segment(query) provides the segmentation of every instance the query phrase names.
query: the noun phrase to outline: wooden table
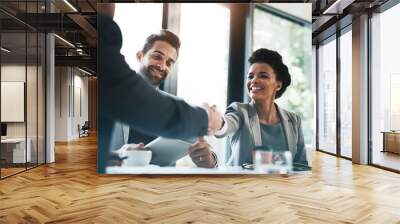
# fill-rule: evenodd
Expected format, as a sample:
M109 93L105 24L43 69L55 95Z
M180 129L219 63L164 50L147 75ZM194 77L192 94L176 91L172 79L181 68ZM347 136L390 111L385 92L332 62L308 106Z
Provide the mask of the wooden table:
M383 133L383 151L381 152L390 152L398 154L400 154L400 131L384 131L380 133Z

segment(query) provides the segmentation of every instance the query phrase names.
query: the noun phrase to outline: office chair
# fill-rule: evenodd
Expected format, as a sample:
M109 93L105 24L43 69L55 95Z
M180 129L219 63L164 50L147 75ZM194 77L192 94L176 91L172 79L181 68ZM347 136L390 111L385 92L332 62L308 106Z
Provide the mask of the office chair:
M87 137L89 134L90 124L89 126L89 121L85 121L84 126L83 124L81 128L79 124L78 125L79 138L82 137Z

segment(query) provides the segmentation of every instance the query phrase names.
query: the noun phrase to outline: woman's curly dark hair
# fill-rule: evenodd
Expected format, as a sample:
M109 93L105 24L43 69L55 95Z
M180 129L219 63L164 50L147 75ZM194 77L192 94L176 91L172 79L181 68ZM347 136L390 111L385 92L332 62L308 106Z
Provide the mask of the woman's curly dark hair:
M282 57L278 52L263 48L260 48L253 52L251 56L249 57L248 62L252 65L255 63L264 63L270 65L274 71L276 75L277 80L282 82L282 86L280 90L277 92L275 97L276 99L282 96L286 89L291 83L291 77L289 73L288 68L282 61Z

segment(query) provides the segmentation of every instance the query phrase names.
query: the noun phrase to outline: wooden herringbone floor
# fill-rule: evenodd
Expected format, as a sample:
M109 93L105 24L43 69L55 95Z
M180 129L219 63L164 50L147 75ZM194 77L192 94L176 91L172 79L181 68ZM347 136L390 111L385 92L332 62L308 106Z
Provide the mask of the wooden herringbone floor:
M350 161L340 159L321 153L315 153L313 174L294 175L289 178L274 176L109 176L96 174L96 141L91 137L66 144L58 144L56 148L56 163L40 167L7 179L0 181L0 223L153 223L374 223L400 223L400 175L368 166L352 165Z

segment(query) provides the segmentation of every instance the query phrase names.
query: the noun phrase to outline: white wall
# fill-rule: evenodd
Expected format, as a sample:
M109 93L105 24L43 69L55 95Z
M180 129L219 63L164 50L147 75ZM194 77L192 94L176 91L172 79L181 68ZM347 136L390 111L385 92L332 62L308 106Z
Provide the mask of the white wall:
M55 141L67 141L79 138L78 137L78 124L83 125L88 119L88 79L85 75L75 68L69 67L56 67L56 79L55 102L55 118L56 122Z
M74 102L71 102L71 106L74 105L71 111L72 111L71 127L72 127L70 134L72 135L72 138L78 138L79 133L78 132L78 124L82 126L86 120L87 122L88 120L88 78L87 76L83 77L83 73L82 73L78 70L74 69L74 80L73 84L74 88L73 89L74 91L72 92L73 96L71 96L74 100Z
M69 105L68 104L69 97L68 94L69 90L68 89L69 84L68 67L56 67L55 70L55 141L68 141L68 119L69 115L68 110Z
M36 75L36 67L30 66L25 67L25 65L19 65L16 64L12 65L1 65L1 81L6 81L14 82L12 81L24 82L26 83L25 77L27 70L28 79L31 81L30 75ZM25 122L7 122L7 137L25 137ZM33 100L29 98L32 97L36 98L36 89L28 88L27 94L28 98L27 101L30 102ZM34 120L36 124L36 114L28 113L27 115L28 123ZM34 127L32 124L28 125L28 129ZM1 108L1 110L7 110L7 108ZM36 109L36 104L29 106L34 106ZM30 133L29 129L28 131L28 138ZM36 131L36 126L34 128ZM36 82L33 84L36 85ZM28 90L33 90L31 91Z
M1 81L18 82L24 82L26 85L26 104L22 108L22 113L26 113L26 121L20 122L7 122L7 138L23 138L27 136L31 143L30 147L32 152L32 161L36 162L36 157L39 158L39 163L44 163L44 127L45 123L44 118L44 91L43 86L44 86L42 69L41 66L36 67L31 65L25 66L25 64L5 64L1 66ZM1 110L11 110L10 108L2 107ZM37 157L37 152L40 155ZM12 113L14 111L7 111ZM1 97L7 97L6 95Z

